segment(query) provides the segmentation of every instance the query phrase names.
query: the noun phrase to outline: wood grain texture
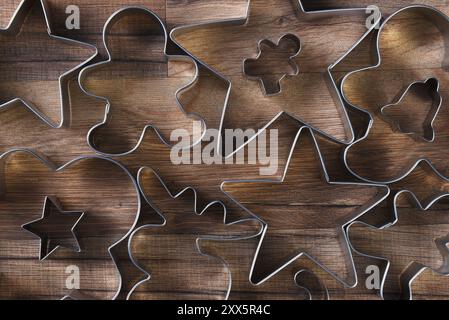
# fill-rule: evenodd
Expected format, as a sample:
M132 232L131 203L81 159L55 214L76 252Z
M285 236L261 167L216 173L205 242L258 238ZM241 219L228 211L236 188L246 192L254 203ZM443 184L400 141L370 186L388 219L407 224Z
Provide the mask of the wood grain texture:
M153 272L156 279L141 284L130 297L135 299L178 298L225 298L231 272L233 279L230 295L231 299L302 299L307 298L295 277L296 271L305 268L315 273L328 288L331 299L378 299L377 290L366 290L366 266L375 264L385 271L383 262L353 253L359 280L355 289L346 288L313 262L304 258L297 260L268 281L256 286L249 282L249 270L259 238L201 240L199 249L210 256L200 256L192 243L198 236L215 234L223 230L223 208L214 208L204 216L195 216L192 195L171 200L150 173L155 170L174 194L189 185L198 191L197 211L202 211L210 201L222 200L226 207L226 223L248 218L248 214L222 193L220 186L224 180L260 179L260 170L267 164L204 164L174 165L170 159L170 148L162 142L153 129L147 129L143 141L132 154L113 158L124 164L137 179L137 171L144 166L142 177L143 192L152 202L153 207L143 200L137 226L162 223L156 208L175 222L159 228L144 228L131 240L132 250L144 273L130 262L126 240L112 249L123 281L119 298L125 298L135 284ZM1 247L0 256L0 298L59 298L68 292L64 286L66 265L73 264L80 266L82 291L89 297L110 299L119 288L119 276L107 251L108 247L127 233L137 216L137 196L133 183L120 168L104 160L82 160L55 174L34 157L19 152L8 155L2 163L0 210ZM173 92L192 80L192 65L181 61L167 61L160 53L163 40L159 34L140 38L122 31L133 29L133 21L124 20L124 28L112 43L119 54L119 62L88 79L90 89L114 101L111 109L112 129L95 142L100 151L117 153L133 147L146 122L157 122L167 136L174 127L190 128L190 122L167 111L174 109ZM142 5L156 12L169 27L244 16L247 0L137 0L47 0L53 33L97 45L100 52L98 61L107 58L102 38L103 25L115 10L127 5ZM82 155L95 155L86 142L88 131L105 118L106 101L87 96L74 78L69 84L70 116L67 126L56 130L42 121L21 104L0 110L0 154L17 147L31 149L43 155L58 167ZM16 95L32 97L51 119L58 121L59 110L55 80L61 72L84 60L91 51L50 44L38 19L30 22L31 31L13 41L0 38L1 79L0 98L4 100ZM345 90L353 103L370 110L378 106L378 98L389 104L403 85L427 76L442 53L440 34L410 17L400 21L408 30L408 36L397 38L392 30L388 38L382 74L374 72L374 83L362 77L346 84ZM309 174L300 182L306 187L294 192L295 181L290 181L291 188L271 201L272 189L238 190L247 204L277 223L273 234L275 246L266 251L267 256L282 260L292 252L282 252L286 233L295 235L289 223L296 221L295 213L300 212L309 220L315 211L330 214L334 210L363 205L373 196L364 189L327 192L337 200L330 206L323 201L323 189L311 185L316 177L317 158L301 154L299 164L293 163L291 169L307 168ZM90 218L82 225L82 237L86 250L79 256L65 249L58 249L53 259L41 263L37 260L39 240L21 229L20 225L40 216L44 195L57 195L65 210L87 210ZM305 108L310 121L328 126L328 131L343 138L345 133L340 117L336 116L334 101L313 85L317 77L312 68L331 63L323 52L312 51L299 59L300 75L304 80L286 91L289 104L308 99ZM180 92L179 99L185 111L201 115L208 128L218 128L228 85L205 68L200 68L199 79L187 90ZM436 174L426 163L422 163L406 178L391 185L392 193L405 189L413 191L424 205L449 190L448 182ZM405 162L404 151L409 145L386 125L374 129L381 138L364 151L364 164L386 175L395 168L372 161L372 155L389 157ZM306 9L359 7L370 4L378 5L385 15L404 5L419 3L430 4L449 14L449 6L445 1L329 0L303 1ZM331 181L360 181L344 167L342 160L344 145L317 134L317 140ZM279 166L273 175L262 178L280 179L300 124L284 114L268 128L279 130ZM232 67L222 66L232 77L240 78L240 50L231 50L241 42L238 36L216 39L213 34L206 38L196 37L188 39L200 54L206 54L201 45L217 43L231 51L217 52L211 47L213 62L220 55L228 55L237 62ZM374 63L373 46L374 35L370 35L348 57L334 68L333 76L337 81L348 72ZM421 299L449 299L447 278L426 272L413 282L415 297ZM249 126L260 125L279 110L280 100L253 106L244 112L238 108L227 114L230 127L239 127L244 116L250 115ZM302 38L321 43L337 57L355 37L349 33L344 44L332 42L332 32L348 33L349 26L328 23L325 34L310 33L310 29L304 28ZM320 246L313 249L339 273L347 274L347 268L333 246ZM363 216L362 221L380 225L391 218L391 196L376 209ZM81 12L81 30L65 29L65 7L70 4L79 5ZM5 26L20 0L0 0L0 25ZM349 110L358 138L367 130L367 114ZM238 98L244 106L260 96L260 85L255 81ZM310 233L321 235L320 242L332 233L324 221L310 220ZM420 238L420 230L406 224L399 235L401 242ZM240 236L257 235L261 225L252 223L236 230ZM363 242L363 248L380 255L386 247L381 242ZM285 11L286 6L264 9L284 21L293 17ZM446 108L442 111L437 133L445 129ZM416 240L412 251L422 253L426 246ZM428 221L428 228L440 230L438 221ZM443 200L438 212L448 212L449 208ZM292 215L291 219L277 220L279 213ZM169 42L169 53L179 53L178 48ZM440 153L436 158L445 166L447 157ZM298 240L291 236L287 243L298 247ZM443 80L448 77L442 70L437 76ZM419 103L411 101L411 108L420 108ZM378 79L387 77L394 86ZM172 273L162 272L169 267L174 268ZM330 108L318 108L325 102ZM435 254L429 263L437 263ZM441 94L448 96L444 86Z
M58 299L69 293L66 287L67 268L74 265L78 267L81 275L80 288L92 298L111 299L119 289L119 276L107 249L125 235L133 224L138 212L138 193L133 182L124 170L113 163L104 159L88 158L78 160L57 172L29 153L23 152L15 152L5 157L2 164L3 172L1 210L1 268L2 280L0 288L1 298L34 299ZM21 225L37 219L41 216L45 196L55 196L66 211L86 212L76 228L81 246L81 253L59 247L48 260L39 261L39 238L21 228Z

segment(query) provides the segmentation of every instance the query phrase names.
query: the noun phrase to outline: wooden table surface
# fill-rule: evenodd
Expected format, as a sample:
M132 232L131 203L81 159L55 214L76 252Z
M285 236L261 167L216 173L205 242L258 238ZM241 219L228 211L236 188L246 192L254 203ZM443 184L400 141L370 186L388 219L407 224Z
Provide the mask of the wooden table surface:
M230 285L229 299L304 299L308 295L298 284L306 285L317 277L333 299L379 299L378 290L366 289L367 266L375 265L385 272L385 262L352 252L359 279L356 283L332 221L360 211L386 196L384 187L354 184L337 190L323 182L322 171L312 139L306 131L302 132L295 148L283 189L262 184L229 185L228 191L256 214L260 213L269 224L271 240L265 242L254 277L265 275L295 255L304 246L353 288L346 288L306 256L297 259L265 282L255 285L249 282L251 265L259 240L260 222L245 219L250 215L226 196L219 187L224 180L259 179L260 164L210 164L175 165L170 160L170 149L150 127L139 144L139 137L145 125L152 123L166 139L173 128L183 128L191 132L193 119L178 110L175 98L176 91L194 79L194 64L190 60L172 59L168 63L162 53L164 38L160 31L145 35L145 17L137 15L118 22L111 30L109 45L114 61L106 67L90 72L82 84L87 91L109 98L112 105L108 125L92 133L97 150L109 154L126 153L109 157L124 165L140 184L142 195L123 167L106 159L92 157L98 154L87 144L88 131L104 119L106 102L83 92L75 78L68 85L70 104L63 128L54 128L40 119L20 102L0 110L0 154L15 148L27 148L44 157L48 163L29 153L17 151L3 156L3 195L0 199L0 298L58 299L71 292L66 285L68 266L74 265L80 268L81 289L74 296L105 299L225 299ZM53 125L61 122L58 75L83 62L95 53L90 47L64 43L48 38L41 10L38 5L26 21L21 34L16 37L0 36L0 99L3 104L15 97L26 97ZM244 17L248 0L47 0L48 14L53 34L95 45L99 52L96 62L108 58L102 36L103 25L115 11L127 5L137 5L149 8L163 20L169 29L194 23ZM353 239L356 246L376 256L387 257L393 261L387 277L386 291L396 294L399 289L399 277L410 261L417 260L435 268L446 262L432 246L434 238L449 229L449 221L441 213L449 212L448 201L441 200L430 212L439 218L424 220L429 225L418 229L418 222L406 220L398 231L366 239L373 232L355 224ZM41 216L44 196L57 196L64 210L88 212L78 226L81 254L60 247L45 260L39 261L39 239L19 227ZM412 190L423 204L449 191L449 183L436 174L426 163L421 163L409 176L390 185L391 195L360 219L378 226L391 221L393 196L398 190ZM178 95L185 112L200 114L208 128L218 128L228 85L205 68L200 68L198 82ZM329 95L311 85L304 91L286 90L294 101L305 101L302 107L310 122L322 127L335 137L345 138L341 117L328 113ZM413 38L391 36L391 63L385 67L387 76L397 80L401 70L419 69L419 50L425 50L427 59L438 58L442 50L439 41L413 51ZM409 146L385 130L370 150L361 155L374 169L385 173L410 155ZM385 17L402 7L413 4L428 4L449 15L449 5L446 1L378 0L303 0L306 9L347 8L377 5ZM315 133L330 181L361 183L344 166L342 155L345 145ZM281 179L301 124L284 114L268 127L279 131L279 168L274 175L262 178ZM413 298L418 299L449 299L449 278L428 269L412 282ZM347 73L375 63L374 33L367 36L351 54L334 68L333 76L338 81ZM326 52L337 52L361 30L353 26L362 21L354 20L345 25L326 26L327 33L337 29L344 40L332 42L332 35L316 33L317 26L303 29L306 37L319 42L326 37ZM263 107L252 106L228 115L229 126L264 124L275 112L267 102ZM184 38L185 43L207 56L201 46L221 41L220 46L229 47L228 59L241 47L238 36L233 42L218 33L215 40L195 42L195 37ZM347 90L359 105L368 105L378 98L368 83L359 96L357 84L350 84ZM0 24L6 27L20 0L0 0ZM77 5L80 9L80 30L68 30L65 25L67 5ZM349 109L350 118L359 137L367 128L367 114ZM319 61L308 55L299 67L301 77L314 80L313 65ZM288 17L274 16L290 4L276 5L280 0L264 0L275 21L288 21ZM412 27L414 34L438 41L432 30L423 32L410 17L402 23ZM392 153L385 172L381 163L370 163L370 152L381 156L385 149ZM404 212L416 213L411 199L401 195L397 205ZM441 148L428 153L438 159L443 172L446 168ZM296 271L308 269L316 276L305 279L295 278ZM310 288L315 299L326 298L322 288ZM169 42L168 54L180 53L173 43ZM215 204L198 216L211 201L222 201L224 205ZM411 108L420 108L421 100L411 102ZM189 185L197 191L196 195L190 190L177 194ZM196 238L226 237L200 240L198 253ZM128 231L143 226L130 237ZM302 223L302 229L292 228L295 223ZM128 257L128 243L134 262ZM125 153L137 145L135 152ZM443 99L447 90L441 87ZM164 188L159 176L171 193Z

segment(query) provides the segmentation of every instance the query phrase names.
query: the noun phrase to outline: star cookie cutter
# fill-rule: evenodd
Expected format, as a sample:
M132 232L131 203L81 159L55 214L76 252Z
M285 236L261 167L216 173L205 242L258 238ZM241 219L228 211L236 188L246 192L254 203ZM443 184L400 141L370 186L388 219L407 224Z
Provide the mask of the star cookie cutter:
M338 141L342 139L345 144L353 143L354 138L354 131L342 99L339 88L332 76L332 69L348 55L371 31L375 29L380 19L376 19L371 27L366 29L366 8L340 9L309 11L305 10L301 0L284 1L280 3L270 0L265 2L252 0L248 2L245 18L237 18L207 23L194 24L175 28L171 31L170 36L175 43L202 65L228 84L228 88L218 129L220 133L217 143L219 153L226 157L230 157L237 152L253 139L284 113L330 138ZM336 60L319 70L323 75L322 89L329 93L329 98L338 110L339 115L347 137L339 139L320 127L323 123L315 124L292 112L285 111L285 107L267 122L241 146L236 146L233 151L222 150L223 139L223 133L225 129L225 116L233 98L233 92L243 84L247 85L244 67L246 60L257 58L259 52L255 51L263 43L277 43L286 37L295 39L298 44L303 42L299 36L284 26L293 21L302 21L314 23L327 18L340 15L353 15L358 14L364 15L360 33L350 43ZM212 63L217 67L212 66L205 61L204 57L200 57L189 50L180 38L193 39L202 35L197 35L200 28L213 27L221 28L234 27L241 27L243 31L250 26L250 22L261 17L268 19L273 25L266 26L265 36L262 32L262 23L258 22L254 31L259 39L254 44L254 48L245 48L245 54L235 65L241 64L244 66L235 67L234 74L230 71L231 67L221 65L224 57L236 55L234 51L227 50L223 52L216 49L213 54L222 56ZM260 101L271 99L275 105L285 105L287 101L278 101L283 93L282 85L278 94L270 95L264 94L267 90L263 84ZM269 5L276 10L289 6L290 13L278 18L266 10ZM294 71L291 75L283 75L280 81L283 83L299 77L291 77L298 73ZM204 35L209 36L218 32L214 29L205 31ZM229 33L235 37L241 37L242 32L233 31ZM309 44L304 44L298 57L308 48ZM303 97L286 97L293 101L300 101ZM239 48L250 45L251 40L240 44ZM210 41L204 44L208 48L214 46ZM218 43L226 41L220 37L215 41ZM233 81L230 74L240 79ZM258 105L258 107L266 110L267 106ZM255 88L250 89L251 94L255 94ZM329 23L335 26L338 22L334 21ZM192 34L185 35L191 30ZM194 46L199 47L196 42ZM273 99L277 99L275 103Z
M145 125L141 132L140 137L134 147L127 151L115 153L111 152L102 152L96 145L94 135L95 131L106 126L109 122L111 117L111 113L114 108L109 98L97 95L86 88L85 83L90 74L115 62L109 40L110 32L114 25L125 17L137 14L145 15L149 19L158 26L164 37L164 46L163 53L164 63L168 64L171 61L180 61L190 63L194 68L194 74L191 80L176 91L174 95L177 108L187 117L198 120L201 124L202 132L200 139L197 141L193 141L192 145L183 147L189 148L201 142L204 135L206 126L204 121L198 114L191 112L187 113L184 109L179 99L178 95L191 87L197 82L199 74L199 69L197 64L193 58L184 55L174 55L167 53L168 37L168 33L164 22L152 11L144 7L134 6L130 6L119 9L110 16L103 29L103 42L107 52L108 57L106 61L102 61L88 66L81 71L79 77L79 84L82 90L87 95L105 101L106 104L104 120L90 129L88 135L88 143L91 148L101 154L109 156L122 156L130 154L137 150L144 138L146 130L150 128L154 129L161 141L168 146L172 146L169 140L164 137L156 125L150 123Z
M85 214L85 212L68 211L64 211L56 197L52 196L46 196L44 202L42 213L42 217L22 225L22 228L36 235L40 238L40 251L39 260L43 260L50 256L59 246L74 250L77 252L81 252L81 248L75 228L81 220ZM69 245L59 243L56 245L52 244L53 240L50 236L33 231L34 228L33 225L41 221L53 214L53 210L51 209L56 209L60 215L71 216L76 218L74 223L70 230L73 238L75 240L75 244L69 246Z
M59 123L55 123L51 120L31 102L19 97L0 104L0 109L8 108L18 102L22 103L24 105L41 120L49 126L56 129L69 125L70 113L70 101L68 83L71 79L76 79L78 72L85 66L98 56L98 51L95 46L79 41L58 36L53 34L47 7L45 0L22 0L18 7L15 11L12 18L6 28L0 30L0 35L10 37L16 37L21 31L21 27L35 6L40 6L43 12L49 38L52 39L90 48L94 50L94 54L89 58L77 66L59 76L60 119Z
M405 190L397 193L393 199L393 209L394 217L393 221L387 223L382 226L374 226L364 222L358 221L351 223L347 228L351 246L354 251L363 256L374 259L385 261L387 265L386 270L382 276L379 294L382 299L386 299L386 294L385 289L388 273L391 269L392 264L392 260L376 255L363 253L352 244L356 241L351 241L351 228L357 225L371 232L382 232L391 228L400 228L401 217L400 211L406 209L413 209L421 212L422 217L415 213L413 221L417 220L416 225L408 220L404 226L424 228L419 222L425 222L430 225L431 221L426 220L425 216L435 205L448 197L448 195L441 195L429 203L423 206L414 193ZM401 299L412 300L412 294L411 285L416 278L423 272L430 269L435 273L442 275L449 275L449 227L448 231L441 237L437 237L434 231L430 240L438 251L441 259L441 263L438 267L428 266L426 264L410 259L411 261L407 260L408 264L401 270L397 280L400 288L400 292L394 292L389 294L394 295L398 294ZM408 200L412 202L409 207L398 207L398 199L404 196L408 196ZM438 226L442 225L441 224L444 217L434 223ZM396 236L395 238L397 243L402 243ZM424 259L430 260L426 253ZM410 241L406 241L407 244L413 245ZM442 212L439 208L434 212ZM447 225L449 226L449 219L447 219ZM406 230L404 233L411 232ZM373 244L371 240L370 247ZM402 255L407 257L407 254ZM438 231L438 234L442 232Z
M295 142L289 156L283 176L281 180L245 180L225 181L222 185L222 191L233 201L244 210L261 221L264 225L261 239L254 257L250 275L252 280L254 275L257 262L263 242L268 230L270 229L270 224L261 218L244 204L240 203L230 192L226 190L226 186L232 183L242 185L236 189L244 190L244 188L257 188L251 184L263 184L268 183L267 187L258 187L262 190L271 190L277 185L281 185L285 182L288 175L288 171L292 165L292 160L300 138L304 136L309 137L311 148L314 152L319 164L321 177L319 178L328 186L339 186L342 188L348 188L352 186L359 188L363 187L376 189L366 203L361 204L357 204L357 209L352 210L351 214L344 212L342 217L335 222L336 226L327 227L337 231L334 240L339 247L343 256L345 266L351 279L344 279L308 252L320 244L315 243L313 247L306 249L300 247L292 253L286 259L284 256L282 263L277 263L278 266L267 272L254 283L258 284L263 283L300 257L305 256L333 277L337 281L347 287L353 287L357 285L357 274L356 269L352 255L348 238L345 230L348 225L360 217L387 198L390 192L389 186L354 182L335 182L330 180L326 170L319 146L316 140L312 129L308 127L301 127L296 135ZM309 226L310 222L306 223L302 221L303 227ZM327 241L322 241L323 245L330 242L329 238ZM311 183L305 183L310 190ZM303 245L310 242L310 238L307 243L303 238ZM294 202L306 201L303 199ZM322 187L319 194L323 193ZM308 212L307 217L312 216ZM308 170L303 168L304 172ZM242 186L245 184L249 186Z
M435 78L430 78L424 81L418 81L411 84L406 88L400 98L396 102L387 105L381 108L380 112L383 119L391 124L393 128L398 130L407 135L409 135L418 140L423 140L427 142L433 142L435 138L435 132L433 124L437 116L442 104L442 98L440 94L439 81ZM432 99L432 104L427 116L422 125L422 135L418 135L414 130L404 127L395 119L388 114L388 110L402 104L405 100L407 96L415 87L418 90L428 89L427 93Z

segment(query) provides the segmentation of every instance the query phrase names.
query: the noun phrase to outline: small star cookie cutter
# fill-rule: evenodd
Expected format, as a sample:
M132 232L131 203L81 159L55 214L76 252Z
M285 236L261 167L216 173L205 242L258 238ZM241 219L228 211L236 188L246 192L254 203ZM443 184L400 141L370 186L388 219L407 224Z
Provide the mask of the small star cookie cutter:
M77 233L75 229L78 224L81 220L85 214L85 212L68 211L64 211L56 197L52 196L45 196L44 203L42 211L42 216L37 219L22 225L22 228L36 235L40 238L40 249L39 260L44 260L49 256L59 247L63 247L74 250L77 252L81 252L81 247L79 242ZM74 244L68 245L59 243L56 245L52 244L53 240L50 236L40 233L32 230L34 229L33 225L41 221L43 221L54 213L52 209L56 209L60 215L75 217L76 219L71 228L70 227L70 231L75 242Z

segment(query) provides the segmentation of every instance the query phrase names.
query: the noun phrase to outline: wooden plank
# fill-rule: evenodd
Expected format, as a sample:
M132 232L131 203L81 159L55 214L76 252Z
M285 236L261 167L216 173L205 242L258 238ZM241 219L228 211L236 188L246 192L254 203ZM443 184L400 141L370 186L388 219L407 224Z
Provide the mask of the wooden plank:
M1 257L0 262L0 298L59 298L64 294L65 268L70 264L80 265L82 275L82 287L89 296L110 299L118 288L118 275L106 249L127 232L134 220L137 207L135 192L128 178L113 165L102 166L97 163L77 166L60 174L53 174L26 156L13 155L6 159L1 188L4 193L0 200ZM174 92L193 79L192 64L181 61L167 61L161 53L163 39L160 35L140 38L122 34L110 42L118 58L111 68L102 70L86 82L92 90L111 99L112 130L96 141L101 151L122 151L135 145L144 126L150 122L159 125L167 138L173 127L191 128L191 121L171 112L177 108ZM192 259L186 268L183 251L196 253L190 243L193 232L200 235L218 231L205 216L198 219L180 220L161 237L148 229L136 238L132 247L146 269L159 272L171 267L183 277L166 275L147 283L136 291L133 298L223 298L228 284L228 270L214 259ZM11 39L0 38L0 96L4 102L15 96L28 96L53 121L59 120L58 74L85 60L91 51L49 41L38 14L20 37ZM70 120L65 128L53 129L20 104L0 110L0 154L16 147L29 148L43 154L58 167L81 155L93 155L94 151L85 143L88 130L105 119L105 101L86 96L75 81L69 83L70 105ZM115 10L127 5L141 5L155 11L171 27L244 15L248 0L217 1L213 0L141 0L137 1L47 0L55 34L89 42L98 46L104 59L105 55L101 32L105 21ZM222 200L227 206L227 222L248 217L247 213L230 201L220 190L221 181L232 179L260 179L260 170L267 164L204 164L174 165L170 158L170 149L162 143L153 129L148 129L142 143L135 153L114 159L123 162L134 175L143 165L156 169L173 193L191 185L198 190L198 210L213 200ZM435 62L444 57L439 35L411 18L401 20L401 25L408 30L408 37L389 41L390 47L385 47L383 73L371 75L376 81L356 79L345 88L352 101L374 112L379 96L387 103L398 94L397 89L414 77L420 80L433 72ZM291 275L303 266L318 274L327 286L333 299L376 299L376 292L365 289L366 266L380 262L354 255L360 278L359 286L353 289L345 289L324 271L309 261L299 260L261 287L255 288L247 282L248 268L254 254L257 240L202 244L212 256L224 258L230 265L235 278L233 298L301 298ZM57 195L67 210L84 210L88 200L91 222L82 225L82 238L87 249L77 256L67 249L58 249L53 258L43 263L37 261L39 240L20 229L20 225L40 216L43 198L47 194ZM271 220L277 219L276 213L301 212L306 216L314 208L323 213L342 208L338 205L325 205L317 187L284 193L269 201L272 190L241 190L246 205L255 207L257 212L267 210ZM227 84L202 68L198 81L188 90L178 93L185 111L201 114L209 128L219 128ZM332 99L312 85L317 75L310 72L323 52L312 52L300 61L300 75L309 82L296 85L307 91L290 88L291 106L301 100L310 122L319 124L328 123L334 135L343 135L341 120L329 109L318 108L324 101L334 107ZM403 163L410 146L396 135L384 135L390 128L386 125L372 129L383 136L366 150L365 168L389 174L397 169L393 164L386 166L372 160L375 155L383 156L386 152ZM306 9L343 8L376 4L387 14L406 4L427 3L449 13L449 5L443 1L325 0L304 2ZM391 187L395 190L410 188L424 201L447 190L449 184L425 168ZM267 178L280 179L300 124L283 115L269 127L279 131L279 164L275 173ZM356 180L344 167L340 157L346 146L316 135L331 180ZM374 63L372 41L371 37L335 68L335 78L340 79L346 72ZM446 279L425 273L413 284L419 298L448 298ZM260 124L279 110L278 101L253 106L245 113L240 109L228 110L227 120L233 125L248 115L254 123ZM126 244L114 249L124 281L121 298L142 275L127 257ZM174 202L158 199L164 190L148 193L163 213L192 211L193 197ZM363 205L370 196L362 189L350 193L338 193L342 207ZM76 4L81 9L81 30L66 30L66 6ZM336 27L328 25L329 35L309 35L310 29L304 29L305 36L317 42L325 42L329 51L341 52L342 47L329 36ZM6 25L20 0L5 0L0 3L0 25ZM334 268L341 268L333 247L323 246L318 250ZM159 216L147 204L141 222L160 222ZM277 231L274 244L283 244L285 232L296 232L283 224ZM220 38L231 53L240 40L237 34L234 38ZM233 68L223 67L235 78L242 72L239 59ZM203 45L216 42L192 38L193 45L201 54ZM416 238L420 232L406 226L404 241ZM443 164L447 158L429 144L429 152ZM331 227L315 226L314 234L331 235ZM355 117L354 126L366 129L366 116ZM317 160L305 153L301 158L311 169ZM251 97L261 90L256 82L254 87L242 92ZM435 123L438 130L444 131L447 113ZM366 217L374 223L385 222L385 216ZM380 244L372 244L372 251L382 251ZM282 259L285 253L275 252L270 256ZM267 12L282 12L283 8L267 8ZM423 36L415 49L410 46L418 40L417 35ZM389 210L383 206L377 213L389 214ZM387 77L395 85L386 85L382 77ZM426 247L416 242L416 251ZM410 108L421 107L418 100ZM395 39L393 29L387 37ZM222 218L222 212L214 212L218 218ZM164 256L168 246L171 256ZM301 168L293 163L291 170ZM402 71L412 69L406 76ZM313 180L305 178L306 185Z

